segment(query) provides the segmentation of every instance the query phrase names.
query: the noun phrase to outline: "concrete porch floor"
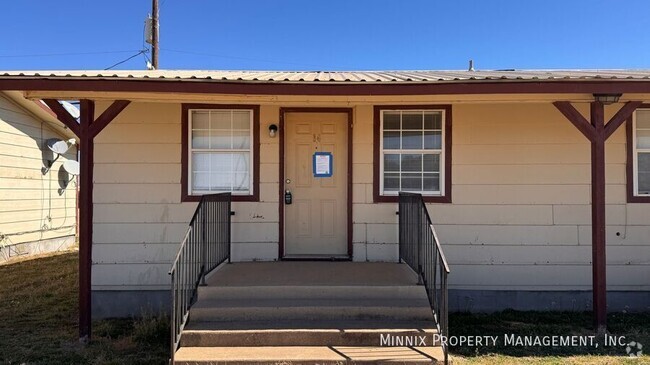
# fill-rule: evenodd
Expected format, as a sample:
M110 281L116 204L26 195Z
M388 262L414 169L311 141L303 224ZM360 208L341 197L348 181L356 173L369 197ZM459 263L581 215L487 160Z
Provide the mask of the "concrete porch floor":
M405 286L417 284L417 276L407 265L398 263L367 263L316 261L282 261L278 262L251 262L227 264L211 273L207 279L208 286L314 286L320 285L333 286Z

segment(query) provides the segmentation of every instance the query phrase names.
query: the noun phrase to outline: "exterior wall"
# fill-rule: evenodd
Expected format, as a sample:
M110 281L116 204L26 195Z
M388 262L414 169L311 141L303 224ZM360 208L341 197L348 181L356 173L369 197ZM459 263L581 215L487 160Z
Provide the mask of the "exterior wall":
M373 187L373 105L359 105L355 107L353 134L353 243L353 261L398 261L398 227L397 204L387 203L373 204Z
M460 105L454 108L453 205L431 205L429 209L454 272L450 277L450 288L457 292L454 308L468 310L481 308L484 297L474 297L469 291L483 290L500 291L572 291L591 290L591 259L590 146L584 137L549 104L529 104L487 105ZM607 210L607 287L609 291L649 291L650 284L650 204L626 204L625 130L622 126L608 141L606 148ZM560 305L562 299L548 297L538 299L538 308L589 309L592 299ZM606 108L606 118L610 118L621 105L614 105ZM588 116L588 105L584 105L580 112Z
M65 190L61 190L67 177L62 167L63 162L70 159L76 161L76 148L71 148L67 154L58 158L47 172L46 169L47 161L53 159L52 153L46 146L47 139L52 138L68 139L57 133L46 123L16 104L4 95L0 94L0 262L16 256L54 251L67 248L75 243L76 219L76 181L71 182Z
M511 301L491 298L491 294L527 291L571 294L591 289L590 151L588 142L549 102L473 103L464 102L453 105L452 204L428 204L429 210L444 247L452 272L449 278L452 308L474 310L507 306ZM162 291L168 288L168 270L197 203L180 203L181 146L180 103L156 103L134 102L96 138L95 153L93 289L104 298L113 291ZM650 204L626 204L625 187L625 131L621 127L607 142L608 291L650 291ZM323 103L316 106L354 107L353 148L353 248L355 261L397 261L397 203L373 204L372 185L373 103ZM260 110L261 133L260 202L233 202L233 261L276 260L278 253L278 189L279 139L268 137L268 125L278 123L280 106L315 106L310 104L263 103ZM522 303L541 301L537 309L552 308L559 296L548 295L522 298ZM571 302L562 309L583 309L590 304L589 296L582 295L580 303ZM608 118L621 106L614 105L606 108ZM588 103L579 106L584 115L588 115ZM480 300L492 300L490 305L481 305ZM100 315L111 312L111 308L103 308Z

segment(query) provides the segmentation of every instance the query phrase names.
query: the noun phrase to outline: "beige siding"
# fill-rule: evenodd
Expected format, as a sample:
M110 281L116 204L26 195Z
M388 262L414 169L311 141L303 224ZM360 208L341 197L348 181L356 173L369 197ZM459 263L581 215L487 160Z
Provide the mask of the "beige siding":
M507 105L459 105L454 107L453 158L453 205L429 205L453 271L450 281L452 288L473 289L581 289L588 290L591 284L591 262L590 149L585 138L549 104L511 104ZM648 290L650 286L650 234L647 218L650 214L650 205L627 204L625 196L625 132L621 127L607 143L607 201L608 273L608 289L613 290ZM610 117L620 105L606 108ZM588 112L585 103L581 110L585 116Z
M47 139L52 138L68 139L54 131L49 125L21 107L0 93L0 256L5 258L20 253L24 243L39 241L47 241L56 245L56 239L75 235L76 215L76 181L71 182L65 190L60 190L63 184L62 173L62 163L69 159L76 160L76 148L72 147L67 154L58 158L49 171L45 172L46 161L54 158L46 145ZM38 245L30 245L30 251L38 250ZM70 239L60 241L69 244Z
M428 204L429 210L452 268L450 286L457 289L534 289L557 290L589 289L591 284L590 175L590 153L588 141L548 102L475 103L466 100L453 106L452 204ZM180 203L181 146L180 103L156 103L134 102L99 136L96 145L93 285L95 289L162 289L169 283L166 273L197 203ZM650 204L627 204L625 197L625 132L620 128L607 143L608 286L612 290L650 290ZM369 101L356 103L314 103L301 106L354 107L353 148L353 248L355 261L393 261L397 259L397 205L373 203L373 104ZM275 260L278 252L278 189L279 139L268 137L267 126L278 122L281 103L266 101L261 107L260 203L233 203L233 256L235 260ZM382 101L388 105L408 102L403 98ZM606 108L610 117L619 105ZM589 112L586 103L579 107L585 115ZM236 102L244 104L251 101L243 99Z
M180 203L181 153L181 104L133 103L97 137L95 150L94 227L94 240L93 260L94 264L93 287L97 289L159 289L167 283L167 271L182 239L197 203ZM234 260L273 260L277 258L278 246L278 167L279 157L278 138L269 138L267 130L268 124L279 122L279 106L261 106L260 202L233 202L234 215L232 230ZM99 104L98 113L108 105ZM121 273L113 275L114 270Z

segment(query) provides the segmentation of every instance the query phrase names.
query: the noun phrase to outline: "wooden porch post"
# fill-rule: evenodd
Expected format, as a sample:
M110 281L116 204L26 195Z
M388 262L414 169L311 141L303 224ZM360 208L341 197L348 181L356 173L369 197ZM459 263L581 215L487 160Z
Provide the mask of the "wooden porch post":
M591 143L591 188L592 210L592 267L594 325L599 334L606 330L606 308L607 304L606 296L606 215L605 190L606 186L605 175L605 145L604 122L604 105L600 102L592 102L590 111L591 117L591 123L596 133Z
M79 212L79 317L79 340L85 343L89 341L91 336L91 326L92 314L91 297L92 251L93 195L94 139L130 102L122 100L118 100L112 103L99 117L95 119L95 105L93 100L80 100L80 117L78 122L65 110L57 100L53 99L43 100L54 112L59 120L78 136L80 141L79 148L80 169L78 202Z
M94 120L94 102L87 100L80 100L80 124L81 128L80 145L80 190L78 206L80 215L79 240L79 338L81 342L88 342L91 336L91 283L92 261L92 242L93 204L92 200L93 190L94 139L89 132L90 125Z
M591 190L592 220L592 279L594 326L598 333L604 333L606 329L607 313L606 282L606 207L605 192L606 188L605 171L605 142L625 120L627 120L642 102L627 102L605 126L604 119L604 103L597 101L592 102L590 106L590 123L569 102L563 101L552 103L591 142Z

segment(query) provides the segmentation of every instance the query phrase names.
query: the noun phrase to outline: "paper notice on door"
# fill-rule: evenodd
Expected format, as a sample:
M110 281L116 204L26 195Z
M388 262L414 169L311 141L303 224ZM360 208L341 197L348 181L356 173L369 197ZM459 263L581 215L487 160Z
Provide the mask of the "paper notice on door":
M332 165L333 167L332 154L329 152L315 152L313 156L313 171L314 177L332 177Z

